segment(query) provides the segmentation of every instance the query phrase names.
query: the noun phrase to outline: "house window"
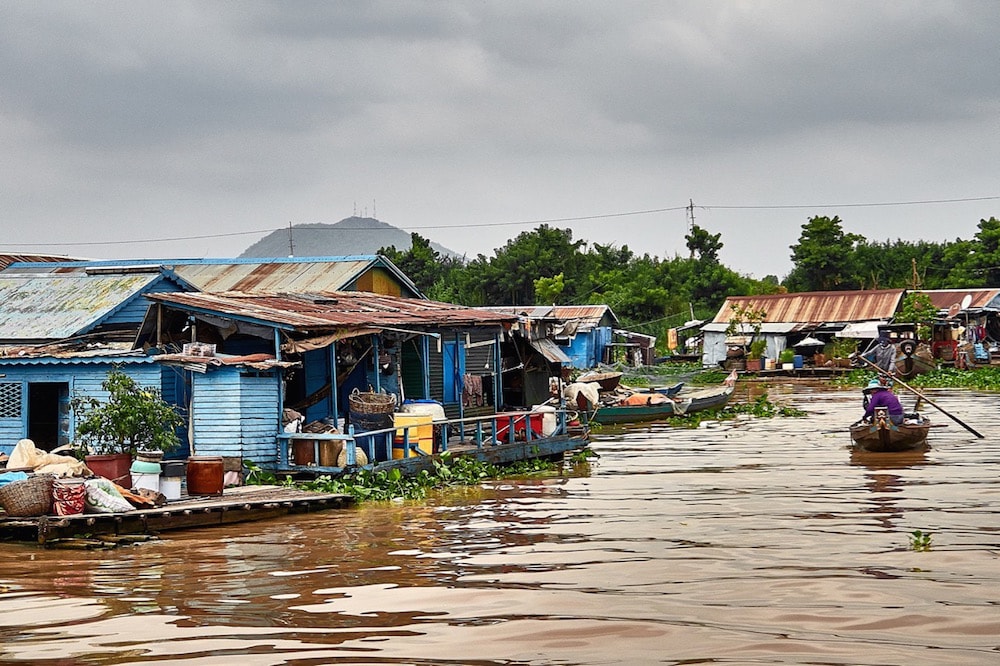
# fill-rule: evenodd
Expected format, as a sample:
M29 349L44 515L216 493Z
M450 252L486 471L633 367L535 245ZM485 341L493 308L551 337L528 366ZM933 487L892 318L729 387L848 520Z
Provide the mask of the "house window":
M23 389L21 383L5 382L0 384L0 418L21 418L22 414L22 393Z

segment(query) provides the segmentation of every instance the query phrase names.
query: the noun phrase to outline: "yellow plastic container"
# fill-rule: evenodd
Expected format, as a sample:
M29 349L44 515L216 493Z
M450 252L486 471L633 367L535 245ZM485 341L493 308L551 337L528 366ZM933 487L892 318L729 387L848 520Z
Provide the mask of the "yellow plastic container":
M392 453L392 459L400 459L420 455L411 449L418 447L425 453L431 453L433 442L433 416L429 414L407 413L398 412L394 415L394 425L397 429L393 440ZM410 449L405 448L405 432L408 432ZM401 429L408 427L408 431Z

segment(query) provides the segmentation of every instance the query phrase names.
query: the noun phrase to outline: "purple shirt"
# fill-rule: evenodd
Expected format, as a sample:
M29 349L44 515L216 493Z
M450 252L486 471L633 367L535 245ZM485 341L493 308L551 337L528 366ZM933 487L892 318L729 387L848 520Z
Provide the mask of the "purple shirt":
M902 418L904 411L902 406L898 398L892 391L885 389L879 389L872 392L868 406L865 411L864 418L869 418L873 417L875 408L880 407L886 407L890 416Z

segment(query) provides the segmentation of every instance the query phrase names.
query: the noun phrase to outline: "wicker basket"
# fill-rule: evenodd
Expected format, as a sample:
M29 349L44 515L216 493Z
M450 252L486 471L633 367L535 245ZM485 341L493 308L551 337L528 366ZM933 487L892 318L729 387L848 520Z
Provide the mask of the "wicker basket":
M51 513L53 504L53 489L54 477L50 475L34 475L26 479L12 482L0 488L0 504L9 516L16 517L23 517L47 515Z
M360 414L390 414L395 411L396 400L394 395L381 393L355 391L349 395L350 411Z

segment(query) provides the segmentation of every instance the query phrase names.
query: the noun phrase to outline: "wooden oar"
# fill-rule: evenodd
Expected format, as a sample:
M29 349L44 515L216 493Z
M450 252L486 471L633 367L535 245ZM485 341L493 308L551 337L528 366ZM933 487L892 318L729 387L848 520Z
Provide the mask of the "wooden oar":
M887 373L878 366L867 359L859 356L863 361L877 370L879 374L886 375L893 379L892 380L910 391L918 397L933 406L945 415L979 438L984 438L984 436L973 428L955 416L948 412L925 395L921 393L904 382L900 379L893 377Z

